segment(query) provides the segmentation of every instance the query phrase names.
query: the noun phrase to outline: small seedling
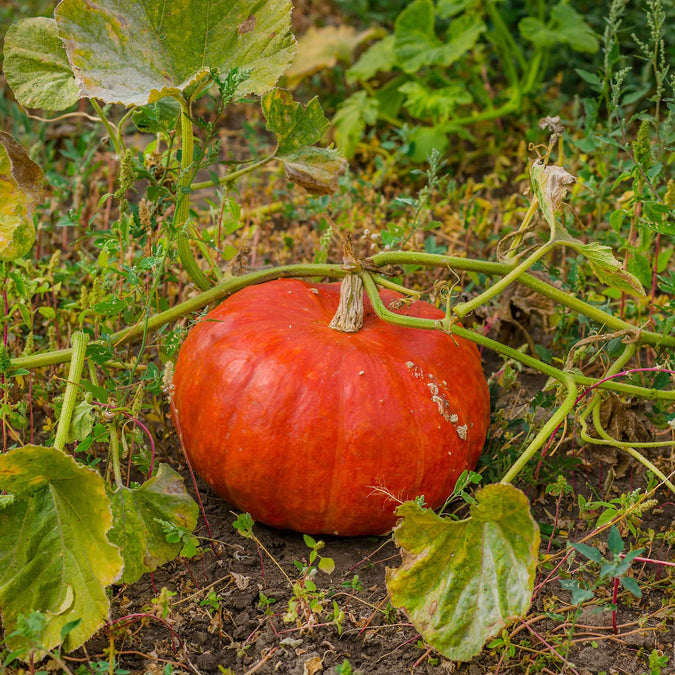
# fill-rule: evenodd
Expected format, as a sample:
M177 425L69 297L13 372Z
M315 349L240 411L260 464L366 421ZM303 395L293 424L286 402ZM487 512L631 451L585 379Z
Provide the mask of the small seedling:
M211 590L204 599L200 602L200 606L205 607L210 610L214 612L219 612L221 608L221 603L219 598L215 591Z
M599 549L583 543L572 543L573 548L588 560L591 569L598 569L591 582L587 582L581 577L561 580L561 586L572 593L572 604L577 605L594 598L597 589L611 579L617 579L624 588L637 598L642 598L642 592L636 580L628 574L632 561L643 553L643 549L637 549L623 554L625 545L617 527L613 525L610 529L607 545L612 558L605 558ZM613 605L609 609L616 609ZM588 568L585 564L584 569Z
M272 604L276 603L276 599L267 597L262 591L260 591L258 605L263 611L266 616L272 616L274 613L271 607Z
M182 547L179 555L186 558L192 558L203 551L199 545L199 541L197 537L193 535L192 531L188 529L171 522L158 519L155 519L161 526L166 538L166 541L170 543L181 543Z

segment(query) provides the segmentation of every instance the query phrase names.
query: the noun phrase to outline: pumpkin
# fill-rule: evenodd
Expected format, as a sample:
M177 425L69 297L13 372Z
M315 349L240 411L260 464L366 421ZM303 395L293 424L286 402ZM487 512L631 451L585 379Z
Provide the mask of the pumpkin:
M397 503L422 495L432 509L443 504L463 470L474 468L483 446L489 419L489 394L475 344L440 331L398 326L378 318L366 297L362 329L348 334L328 327L340 300L340 284L307 283L301 280L283 279L245 288L227 299L190 330L177 359L173 382L172 415L187 455L194 469L218 495L264 524L309 533L348 535L382 534L393 528ZM420 300L394 310L401 314L437 319L443 312ZM402 296L382 289L381 298L388 307Z

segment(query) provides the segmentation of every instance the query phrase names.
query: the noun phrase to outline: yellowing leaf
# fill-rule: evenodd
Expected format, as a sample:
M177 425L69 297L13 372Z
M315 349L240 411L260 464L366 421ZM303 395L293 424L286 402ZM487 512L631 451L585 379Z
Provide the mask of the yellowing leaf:
M324 195L333 193L337 190L339 177L346 171L347 162L338 151L331 149L306 146L286 155L276 157L284 164L286 179L304 188L312 194Z
M635 296L644 296L645 292L641 283L634 275L623 269L622 263L615 258L610 247L594 242L584 244L576 239L569 245L586 257L594 274L602 283Z
M35 239L35 229L33 223L33 208L41 193L41 186L44 176L41 168L29 158L26 152L11 135L0 131L0 260L12 260L23 255L29 251Z
M287 83L290 88L294 88L305 78L321 70L334 67L338 62L346 64L351 63L354 52L362 44L378 35L380 31L372 28L358 33L353 27L344 25L338 26L310 27L305 34L298 40L298 53L292 65L286 73Z
M62 110L71 106L79 99L78 87L63 44L58 35L55 19L36 17L21 20L8 29L5 37L3 71L18 102L27 107L48 110Z
M412 502L406 502L396 509L402 519L394 530L395 542L400 546L403 559L401 567L395 570L387 569L387 585L393 606L403 607L417 629L428 643L449 659L465 661L480 653L486 640L495 635L516 618L524 616L529 608L533 586L540 538L538 527L530 512L528 501L524 494L510 485L494 484L479 491L468 519L461 521L444 519Z
M322 139L329 127L329 123L324 114L318 99L314 97L304 106L298 102L294 101L291 93L283 89L275 88L263 96L261 101L263 113L267 122L267 128L275 134L278 143L277 152L283 154L294 151L303 146L314 144Z
M159 566L174 559L180 552L182 543L167 543L165 534L158 520L168 521L182 528L192 531L196 525L198 514L198 506L185 490L183 479L180 475L166 464L160 464L157 473L138 488L132 489L124 487L119 488L111 494L112 507L114 518L114 526L108 535L111 541L120 546L124 560L124 569L122 580L126 583L132 583L139 579L144 573L153 571Z
M67 636L64 647L69 651L83 644L108 619L109 605L105 588L117 579L122 570L122 560L118 548L109 542L106 535L112 524L112 515L103 480L98 473L78 463L69 455L54 448L24 446L0 455L0 489L13 493L14 501L0 509L0 600L5 636L16 630L19 614L28 615L34 610L44 613L47 619L40 643L46 650L61 644L61 630L69 621L82 620ZM27 647L26 638L17 636L8 638L10 649Z
M62 0L54 13L82 95L112 103L143 105L169 95L175 95L206 77L210 68L224 74L235 68L249 72L249 77L237 87L236 97L250 93L262 94L272 88L289 65L295 52L295 41L290 29L291 0L210 0L207 4L201 0L146 0L140 3L121 0Z

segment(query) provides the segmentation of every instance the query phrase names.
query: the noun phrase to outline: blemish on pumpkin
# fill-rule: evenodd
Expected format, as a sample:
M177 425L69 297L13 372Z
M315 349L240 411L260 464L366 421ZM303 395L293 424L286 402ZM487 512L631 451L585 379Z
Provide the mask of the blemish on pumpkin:
M246 33L250 32L254 30L256 25L256 19L255 15L249 15L247 19L246 19L239 25L237 30L239 35L242 35Z
M456 429L458 435L460 439L465 440L466 440L467 436L467 432L468 428L466 424L465 425L457 426Z
M365 374L365 371L361 370L363 371L359 371L359 375L361 376Z
M310 288L311 292L317 295L319 294L319 293L318 289L314 288Z
M443 396L442 396L438 387L435 383L431 382L426 385L432 394L431 399L436 405L440 414L446 421L453 422L453 416L457 422L457 416L449 412L448 409L450 405L449 401Z

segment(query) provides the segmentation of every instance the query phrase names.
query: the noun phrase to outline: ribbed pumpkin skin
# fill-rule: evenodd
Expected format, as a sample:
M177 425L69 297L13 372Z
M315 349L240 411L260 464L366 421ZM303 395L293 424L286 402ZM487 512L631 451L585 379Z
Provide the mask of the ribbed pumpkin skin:
M310 284L297 280L280 280L246 288L227 299L189 332L176 363L171 411L194 469L223 498L264 524L310 533L350 535L382 534L393 528L395 502L376 489L381 487L401 501L423 495L427 504L435 508L443 503L463 470L476 466L489 424L489 395L478 352L474 344L437 331L399 327L377 318L367 300L364 324L360 332L348 334L328 328L339 302L339 284ZM397 312L436 319L443 314L428 303L418 302ZM384 290L380 294L387 306L400 295Z

